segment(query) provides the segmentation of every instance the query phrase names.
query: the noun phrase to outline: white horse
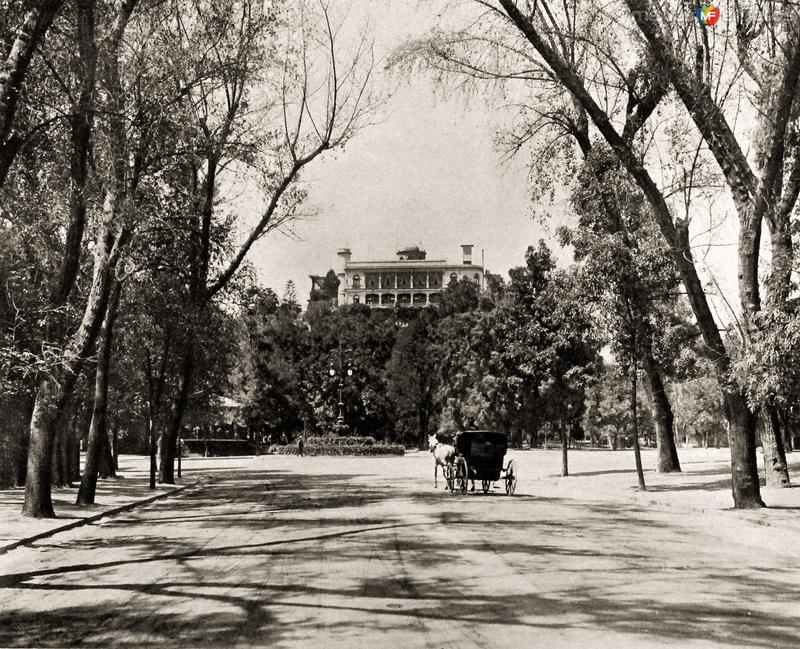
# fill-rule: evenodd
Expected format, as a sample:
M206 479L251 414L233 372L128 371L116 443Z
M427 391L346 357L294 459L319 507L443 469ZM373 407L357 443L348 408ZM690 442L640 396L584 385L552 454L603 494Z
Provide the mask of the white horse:
M435 460L434 476L435 482L435 489L438 485L437 476L439 466L443 466L443 476L446 476L446 468L453 465L456 455L456 450L454 446L439 442L435 435L429 435L429 445L430 451L433 455Z

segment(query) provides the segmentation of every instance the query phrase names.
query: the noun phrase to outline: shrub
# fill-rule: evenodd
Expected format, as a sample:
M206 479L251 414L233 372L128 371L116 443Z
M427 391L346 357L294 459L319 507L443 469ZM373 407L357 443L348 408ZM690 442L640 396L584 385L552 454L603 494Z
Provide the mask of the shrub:
M306 443L310 445L318 445L327 446L334 445L338 446L345 445L365 445L370 446L375 444L375 439L370 436L345 436L341 437L328 435L326 436L314 436L307 438Z
M387 455L404 455L405 449L404 445L394 444L325 444L311 443L311 437L304 447L304 455L313 456L364 456ZM299 451L297 445L277 446L275 452L282 455L297 455Z

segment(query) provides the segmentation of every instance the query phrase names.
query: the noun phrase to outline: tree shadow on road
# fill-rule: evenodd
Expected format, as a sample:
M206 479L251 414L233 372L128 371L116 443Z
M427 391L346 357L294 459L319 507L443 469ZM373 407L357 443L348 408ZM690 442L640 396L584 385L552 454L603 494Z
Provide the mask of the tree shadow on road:
M0 591L8 604L0 615L0 646L207 646L315 646L369 636L390 643L394 633L441 628L467 628L481 646L501 646L504 639L485 629L515 629L531 636L568 627L634 639L649 638L678 646L699 638L724 647L795 647L800 645L800 631L786 611L800 598L800 591L785 572L733 570L739 559L732 558L729 566L713 566L701 548L687 547L687 556L679 561L659 548L686 544L693 530L659 519L640 504L522 496L465 498L424 489L412 480L396 480L392 489L344 474L316 475L256 471L238 473L176 497L40 545L39 559L0 577ZM38 567L49 550L71 559L63 565Z
M730 490L732 480L728 477L713 481L703 482L696 482L668 484L648 484L646 491L655 493L662 492L702 491L711 491Z

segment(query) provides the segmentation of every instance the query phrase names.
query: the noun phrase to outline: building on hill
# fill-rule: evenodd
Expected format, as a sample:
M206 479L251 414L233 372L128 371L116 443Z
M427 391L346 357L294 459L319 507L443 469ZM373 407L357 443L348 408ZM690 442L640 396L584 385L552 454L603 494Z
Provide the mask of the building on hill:
M308 305L308 309L335 307L338 302L338 291L340 282L335 271L331 268L326 275L313 275L309 276L312 282Z
M373 308L414 307L436 306L441 300L441 295L452 280L458 281L465 277L474 282L482 289L484 284L484 266L472 262L472 244L463 244L462 249L462 261L459 265L442 260L429 260L424 249L417 246L409 246L397 251L396 259L373 261L353 261L350 248L342 248L337 253L340 259L336 274L339 281L337 300L338 305L353 304L364 304Z

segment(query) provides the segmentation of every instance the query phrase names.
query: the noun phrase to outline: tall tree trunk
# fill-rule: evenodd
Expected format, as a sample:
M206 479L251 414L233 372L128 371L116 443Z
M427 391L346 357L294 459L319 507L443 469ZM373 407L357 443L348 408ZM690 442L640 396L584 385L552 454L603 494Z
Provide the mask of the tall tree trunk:
M5 412L7 417L5 426L0 426L0 489L10 488L13 484L14 473L13 468L15 458L14 456L15 436L17 425L18 416L9 398L5 398L0 394L0 408Z
M778 411L781 431L783 437L784 447L786 452L789 453L794 451L794 445L792 432L792 422L789 411L785 408Z
M60 459L61 463L61 467L62 479L65 487L73 487L70 477L71 473L70 460L72 432L69 419L68 419L62 429L61 448L61 455Z
M791 197L787 204L776 204L784 170L785 140L800 75L800 44L797 37L800 22L795 14L786 17L788 39L775 53L775 72L762 89L755 155L761 177L756 178L720 107L715 104L709 87L693 79L663 37L648 0L627 0L631 13L640 29L651 45L650 49L656 60L669 76L672 84L716 159L728 183L739 217L738 273L740 298L746 337L756 327L754 315L761 309L758 278L758 266L762 218L766 217L772 236L774 265L770 285L771 308L779 307L789 294L792 257L788 215L797 196L797 168L793 162L790 183L795 187L782 198ZM758 489L757 466L752 466L755 442L750 427L755 418L744 416L745 402L734 404L736 397L732 386L723 386L728 404L736 413L730 429L733 466L734 500L737 506L763 506ZM777 471L776 479L783 479L779 448L770 446L773 440L779 445L781 436L774 434L772 422L766 421L765 436L769 438L765 450L771 455L767 459ZM747 435L742 439L733 439L741 434ZM746 488L754 493L743 493Z
M110 439L112 460L112 465L113 477L117 477L116 473L119 469L119 434L120 424L116 420L113 426Z
M427 407L419 407L418 410L418 414L419 436L420 440L426 440L428 436L429 420L429 411Z
M756 508L765 506L760 496L755 437L755 428L756 418L742 398L738 386L732 385L729 390L723 390L723 403L729 427L729 442L731 458L732 482L732 489L735 507L741 509Z
M116 477L116 473L114 467L112 446L110 437L107 428L101 438L99 463L98 468L98 476L103 479L114 478Z
M52 473L51 460L57 427L61 424L65 406L72 394L83 362L90 352L97 338L106 309L111 280L121 249L126 243L130 233L123 229L115 239L104 226L96 246L94 276L81 324L63 353L63 360L59 370L43 377L38 387L33 413L30 424L30 443L26 479L26 487L23 514L27 516L55 518L50 489Z
M182 421L188 402L189 393L194 367L194 343L190 338L184 342L183 354L176 392L171 408L169 424L162 432L159 447L160 452L159 475L159 483L175 484L174 465L176 456L178 435Z
M87 442L85 465L77 498L76 505L90 505L95 503L96 488L103 447L108 446L107 427L108 385L113 337L113 327L117 315L122 282L114 280L110 290L108 305L99 338L93 409Z
M13 469L12 471L13 455L11 449L12 442L8 433L5 431L0 432L0 489L6 489L13 485Z
M78 434L77 423L79 412L76 408L76 412L70 420L67 443L68 480L71 484L75 482L80 482L81 477L80 472L80 442Z
M778 207L778 214L767 219L768 229L771 239L771 260L772 270L767 282L767 302L770 309L779 309L784 307L791 293L791 275L794 264L791 225L788 214L780 214L782 208Z
M776 488L786 488L791 486L789 477L783 440L777 409L773 406L765 406L760 415L760 425L762 447L766 477L766 486Z
M731 458L731 486L735 509L759 508L766 506L761 498L756 451L756 419L750 411L746 396L731 374L730 358L716 330L717 347L713 346L716 325L694 268L689 241L688 222L684 222L685 226L678 228L678 240L684 259L678 263L686 266L686 273L682 273L690 302L705 343L708 348L706 353L714 363L717 381L722 391L724 409L727 425ZM689 265L694 276L687 285ZM747 261L740 260L740 265L747 265ZM699 308L700 301L706 308Z
M72 393L81 364L93 345L106 304L108 289L107 267L113 239L106 227L102 227L95 255L95 274L83 319L78 330L69 341L63 355L65 360L55 375L43 377L38 387L30 428L30 442L26 475L26 488L23 515L35 517L55 517L51 496L52 460L58 428L62 424L63 411ZM78 103L79 118L84 119L78 138L73 140L72 181L83 181L84 187L73 187L72 203L74 220L76 214L85 213L85 202L82 212L78 204L84 201L85 178L76 178L80 159L86 160L91 129L91 98L95 84L96 54L94 39L94 0L78 0L77 25L82 73L81 86L81 98ZM56 306L64 303L77 273L70 268L77 263L80 241L73 235L69 242L58 283L51 297L51 302Z
M163 348L157 374L154 374L153 369L151 355L149 350L145 350L145 359L144 367L148 390L147 395L147 437L149 445L150 467L150 489L156 489L157 466L156 461L157 452L156 433L156 428L161 408L162 396L166 378L167 363L172 341L171 329L167 328L164 332Z
M95 0L77 0L77 28L80 56L78 64L81 71L80 89L69 118L72 147L70 163L71 192L70 203L70 221L67 229L64 253L57 283L50 298L53 305L61 305L65 303L72 289L79 270L82 243L87 211L87 189L89 173L89 153L93 124L94 103L93 98L96 83L97 51L95 39Z
M638 483L639 489L644 491L646 488L643 471L639 441L637 390L637 370L635 364L631 370L630 383L630 409L633 437L633 444Z
M104 204L107 222L120 228L119 247L124 246L131 235L132 226L124 212L124 206L133 192L128 186L127 135L124 124L125 100L119 72L119 57L123 35L138 0L123 0L115 5L116 14L108 32L102 42L104 46L99 52L88 43L81 43L82 52L86 49L85 59L93 53L96 66L99 57L102 67L109 105L108 120L110 133L111 177ZM96 377L95 398L87 445L87 463L78 498L78 504L90 504L94 502L97 476L110 477L115 475L107 428L108 375L114 322L116 318L121 282L115 279L109 290L109 306L103 324ZM78 0L79 6L93 7L95 0ZM139 180L135 172L131 181L132 186ZM117 264L111 266L112 273Z
M560 421L561 453L561 476L566 478L569 474L568 469L568 450L567 441L568 435L562 418Z
M0 398L0 407L5 415L5 421L2 427L4 437L6 441L6 470L8 478L7 486L13 486L18 487L24 485L27 456L27 446L28 424L32 415L33 399L26 393L10 394L7 398Z
M63 423L57 427L52 452L51 463L53 467L52 476L52 486L57 487L62 487L66 486L66 477L64 471L64 442L65 432Z
M13 479L11 466L12 462L11 443L9 431L5 429L0 431L0 489L6 489L12 485Z
M22 511L24 515L39 518L55 518L51 497L52 457L56 425L62 413L64 391L63 386L50 377L46 377L40 384L30 424L29 449L25 485L25 498Z
M680 472L681 470L675 442L674 419L673 412L663 382L660 370L651 353L644 353L643 358L643 365L645 381L644 385L652 404L658 454L657 461L657 471L661 473Z
M13 482L15 487L22 487L25 483L25 478L27 470L27 461L29 446L29 433L28 424L31 420L33 409L33 399L26 396L26 404L24 421L20 421L16 431L16 438L14 462L13 468L14 472Z
M152 419L149 416L148 421L149 458L149 489L156 489L157 459L157 447L155 429Z
M730 381L730 358L715 321L701 282L694 265L686 220L675 220L664 196L643 164L640 156L617 131L606 113L586 89L583 79L575 69L551 47L550 43L517 5L516 0L499 0L506 14L542 57L554 74L586 112L642 191L652 209L654 219L670 249L705 344L706 354L714 364L730 424L732 464L732 490L736 508L762 507L755 450L755 420L749 413L745 396L739 388ZM650 4L646 2L648 11L638 11L634 18L645 36L652 42L660 39L650 22L655 14L650 9ZM725 150L726 136L735 141L732 133L705 129L698 125L713 151ZM706 113L700 103L684 100L693 118ZM695 80L694 85L687 83L676 87L682 98L698 88ZM671 53L659 42L658 47L651 48L660 62ZM751 267L746 263L739 266L740 275ZM632 0L628 0L632 13L638 9ZM663 64L677 68L671 59ZM749 171L745 159L742 165Z
M64 415L57 427L54 442L51 462L53 467L52 476L52 486L60 488L73 486L70 481L69 458L69 439L72 433L71 427L72 417L72 410L68 404L64 409Z
M177 461L177 477L180 479L182 476L182 460L183 444L182 440L181 435L182 430L180 424L177 428L176 455Z

